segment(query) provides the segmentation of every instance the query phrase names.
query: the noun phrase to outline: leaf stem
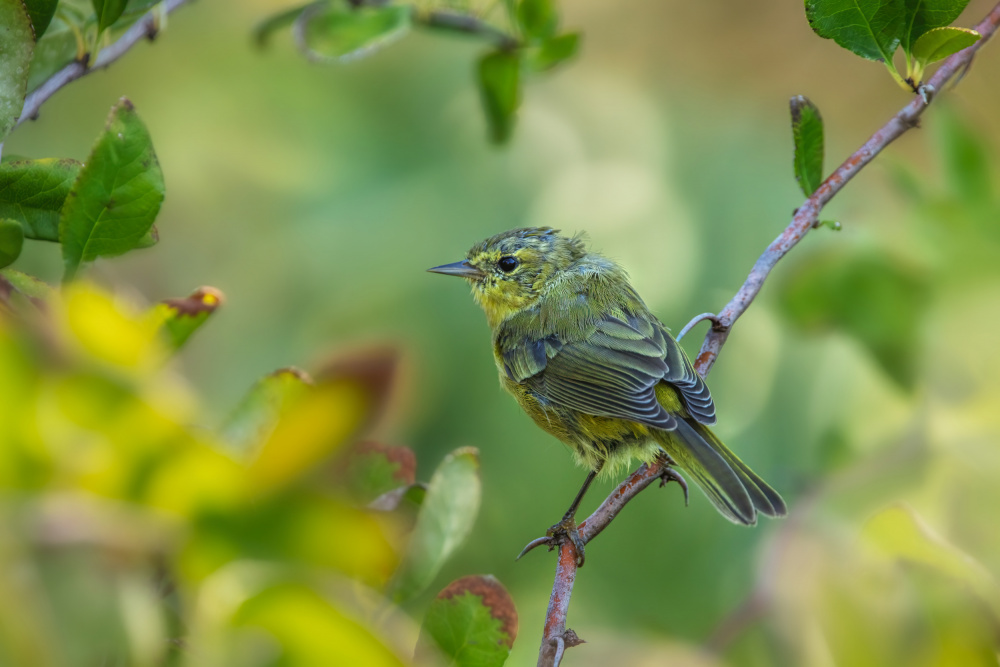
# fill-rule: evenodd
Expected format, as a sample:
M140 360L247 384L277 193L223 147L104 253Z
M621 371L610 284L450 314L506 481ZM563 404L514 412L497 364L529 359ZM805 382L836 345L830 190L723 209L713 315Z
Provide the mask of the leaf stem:
M900 75L891 59L889 60L883 61L890 75L897 84L903 89L908 92L912 92L912 86Z

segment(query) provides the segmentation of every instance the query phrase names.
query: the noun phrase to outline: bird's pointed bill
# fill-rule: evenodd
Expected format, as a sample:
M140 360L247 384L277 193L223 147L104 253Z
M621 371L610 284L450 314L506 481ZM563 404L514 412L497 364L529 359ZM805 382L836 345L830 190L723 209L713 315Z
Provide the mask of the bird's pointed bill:
M466 260L433 267L426 271L436 273L447 275L452 275L467 278L479 278L483 275L481 271Z

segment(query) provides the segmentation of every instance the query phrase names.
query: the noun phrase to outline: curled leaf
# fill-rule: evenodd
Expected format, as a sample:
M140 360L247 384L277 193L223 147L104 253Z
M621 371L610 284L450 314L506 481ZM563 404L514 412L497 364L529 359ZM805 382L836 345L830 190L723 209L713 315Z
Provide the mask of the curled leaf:
M222 292L212 287L200 287L187 297L170 299L164 301L154 307L155 317L160 320L160 325L166 334L170 345L175 349L180 348L192 334L196 330L222 305L224 298Z

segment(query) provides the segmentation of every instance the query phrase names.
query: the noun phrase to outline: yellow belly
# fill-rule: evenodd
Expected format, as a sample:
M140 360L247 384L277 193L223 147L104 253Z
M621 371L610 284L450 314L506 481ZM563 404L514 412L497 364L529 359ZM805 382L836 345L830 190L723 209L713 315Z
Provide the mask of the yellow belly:
M553 404L548 404L523 385L513 382L501 373L501 383L539 427L569 446L579 464L592 470L601 467L602 474L616 474L636 460L647 462L653 460L662 451L647 426L629 420L591 415Z

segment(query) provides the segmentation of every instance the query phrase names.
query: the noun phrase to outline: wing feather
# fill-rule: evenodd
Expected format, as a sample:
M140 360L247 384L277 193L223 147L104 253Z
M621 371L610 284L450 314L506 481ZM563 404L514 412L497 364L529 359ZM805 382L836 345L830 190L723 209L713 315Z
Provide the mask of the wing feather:
M676 386L693 418L702 423L714 423L714 404L704 382L691 366L683 352L658 321L647 313L620 313L621 317L607 316L597 321L581 339L572 341L562 340L555 334L527 341L511 332L500 330L496 342L507 376L513 381L527 384L532 391L546 399L587 414L632 420L666 430L676 429L676 420L657 401L653 388L664 380Z

